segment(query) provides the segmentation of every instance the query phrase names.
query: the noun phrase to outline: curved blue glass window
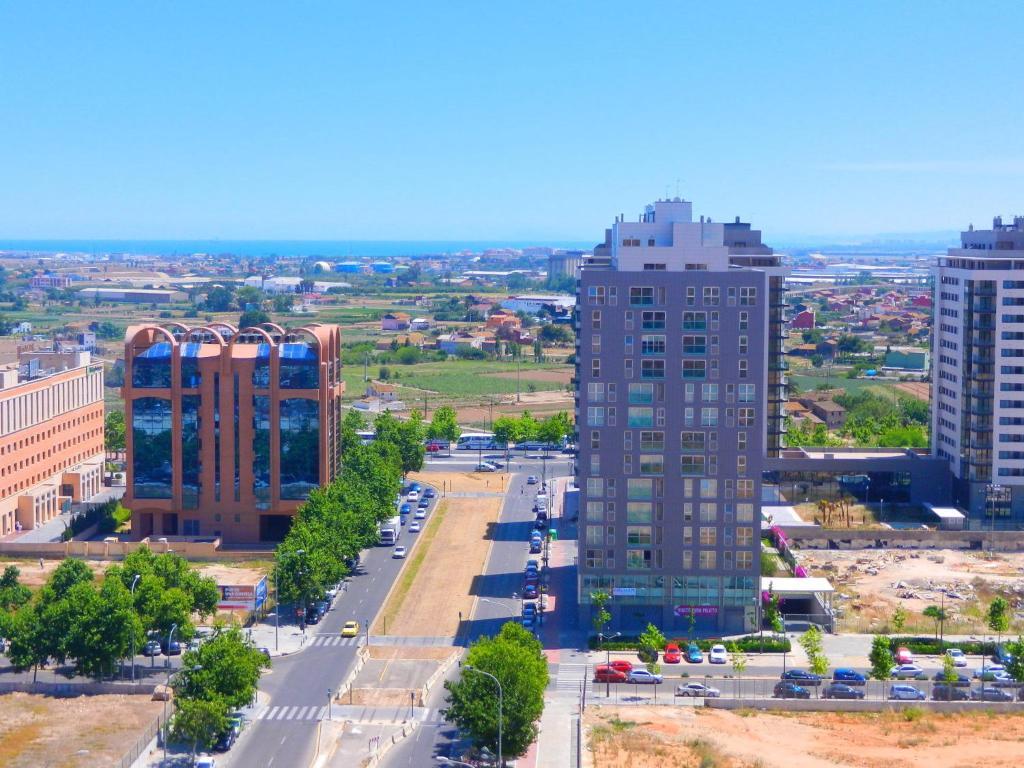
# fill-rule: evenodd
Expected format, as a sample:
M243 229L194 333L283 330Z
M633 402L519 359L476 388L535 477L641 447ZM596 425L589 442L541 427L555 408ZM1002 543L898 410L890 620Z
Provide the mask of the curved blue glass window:
M286 499L304 499L319 483L319 402L314 400L294 398L280 401L280 464L281 498Z
M140 354L134 357L132 364L132 386L139 388L169 388L171 384L171 344L167 342L159 342L154 344Z
M257 355L255 360L252 378L253 388L264 389L270 387L270 345L266 343L260 343L257 347Z
M134 400L132 407L133 463L133 495L137 498L172 498L172 434L171 430L172 418L171 401L166 398L145 397Z
M316 389L319 385L319 363L318 352L315 345L308 343L285 343L280 346L280 387L291 389Z
M203 345L191 342L182 345L180 362L181 368L181 384L182 388L199 388L201 385L201 373L198 356Z

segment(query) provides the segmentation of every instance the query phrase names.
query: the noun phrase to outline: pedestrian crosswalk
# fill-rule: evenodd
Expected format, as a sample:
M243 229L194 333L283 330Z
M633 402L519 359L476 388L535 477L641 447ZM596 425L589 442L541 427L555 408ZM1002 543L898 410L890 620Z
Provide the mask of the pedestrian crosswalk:
M338 635L314 635L307 641L307 645L314 646L355 646L360 645L362 641L362 637L342 637Z
M315 721L323 719L327 708L323 705L291 706L272 706L259 712L254 719L268 721Z
M555 677L555 689L561 691L570 691L578 693L584 683L590 686L588 665L580 663L563 663L559 664L557 673Z

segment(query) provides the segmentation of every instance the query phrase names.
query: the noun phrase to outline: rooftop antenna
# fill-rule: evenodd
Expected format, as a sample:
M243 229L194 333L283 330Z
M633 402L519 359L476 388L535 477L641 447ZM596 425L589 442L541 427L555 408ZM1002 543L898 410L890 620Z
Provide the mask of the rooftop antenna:
M669 198L669 185L666 185L665 190L665 199L668 200Z
M679 192L680 180L678 177L676 180L676 197L678 200L679 196Z

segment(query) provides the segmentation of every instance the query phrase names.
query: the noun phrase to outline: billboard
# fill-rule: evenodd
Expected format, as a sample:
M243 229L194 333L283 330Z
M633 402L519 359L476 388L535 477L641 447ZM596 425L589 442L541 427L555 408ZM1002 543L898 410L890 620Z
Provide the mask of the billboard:
M267 580L264 576L258 583L245 585L218 585L221 595L217 608L223 611L254 611L263 605L267 597Z

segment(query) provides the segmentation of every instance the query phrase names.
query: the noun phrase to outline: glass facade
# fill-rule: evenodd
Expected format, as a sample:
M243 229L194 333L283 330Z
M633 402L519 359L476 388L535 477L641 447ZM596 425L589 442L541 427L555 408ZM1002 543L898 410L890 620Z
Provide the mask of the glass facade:
M166 398L147 397L136 399L132 405L133 466L133 495L137 498L171 499L172 495L172 410L170 400ZM170 368L168 363L168 382Z
M182 507L190 509L198 508L200 490L201 464L200 444L201 422L200 399L199 395L182 395Z
M314 345L305 343L285 343L280 346L280 387L287 389L316 389L319 385L319 359L317 350Z
M181 347L180 371L181 387L186 389L197 388L201 387L201 373L198 356L203 345L196 343L186 343Z
M171 344L167 342L159 342L151 346L143 352L135 357L132 363L132 386L138 388L171 388Z
M269 509L271 497L271 463L270 459L271 445L271 425L270 398L266 396L253 396L253 448L254 464L253 468L254 490L257 509Z
M304 499L319 483L319 403L315 400L292 398L280 401L280 475L282 499Z
M254 388L261 389L267 389L270 385L270 345L266 343L262 343L258 345L256 358L252 376L252 383Z

